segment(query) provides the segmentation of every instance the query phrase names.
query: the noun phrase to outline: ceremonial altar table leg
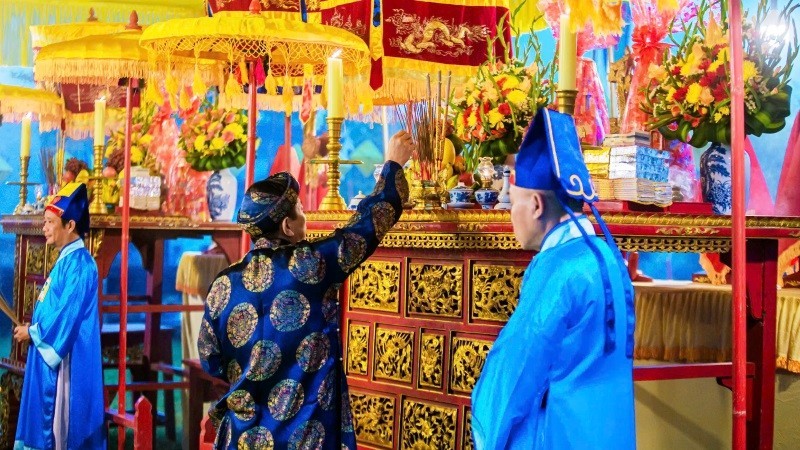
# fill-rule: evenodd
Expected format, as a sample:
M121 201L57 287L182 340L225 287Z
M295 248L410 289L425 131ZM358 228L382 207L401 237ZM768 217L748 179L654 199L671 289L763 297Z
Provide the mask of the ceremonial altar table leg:
M753 406L747 410L751 412L747 426L747 448L752 449L772 449L773 445L775 393L776 335L777 300L777 270L778 240L750 239L747 244L747 289L748 301L747 360L755 363L755 375L751 394Z

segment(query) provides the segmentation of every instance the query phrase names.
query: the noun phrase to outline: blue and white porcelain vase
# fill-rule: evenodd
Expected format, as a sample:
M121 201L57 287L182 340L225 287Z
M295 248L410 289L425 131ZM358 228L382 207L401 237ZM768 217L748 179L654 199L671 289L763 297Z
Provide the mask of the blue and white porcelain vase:
M209 178L207 185L207 192L209 212L210 216L213 221L226 222L232 222L236 207L237 187L237 180L229 167L218 171L214 171Z
M731 152L729 147L725 145L717 143L713 143L701 156L700 163L700 174L701 188L704 201L710 203L715 214L726 215L731 214L732 197L731 174Z

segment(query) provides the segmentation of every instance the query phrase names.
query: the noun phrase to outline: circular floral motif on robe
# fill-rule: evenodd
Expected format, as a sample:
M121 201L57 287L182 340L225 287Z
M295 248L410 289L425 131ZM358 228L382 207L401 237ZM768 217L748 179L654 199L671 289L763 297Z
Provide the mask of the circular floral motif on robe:
M324 410L329 411L333 406L333 402L335 390L335 385L336 379L334 370L331 370L323 380L318 389L317 397L319 406Z
M229 303L231 291L231 284L229 276L225 275L218 278L213 282L206 299L206 305L209 312L209 316L213 319L217 319Z
M307 284L316 284L324 279L326 270L325 261L320 253L315 251L309 246L297 247L293 253L289 262L289 269L292 274L297 280Z
M233 384L240 380L242 374L242 370L240 366L236 360L232 360L228 365L227 370L227 376L229 383Z
M277 420L286 420L291 418L298 412L304 401L304 391L302 385L297 381L290 379L285 379L275 385L270 392L268 399L268 405L271 415Z
M348 393L344 392L342 394L341 416L342 428L342 432L354 432L353 418L350 405Z
M288 449L291 450L318 450L322 448L325 438L325 429L321 422L314 420L310 420L299 427L291 434Z
M298 292L290 290L286 290L277 295L273 302L270 311L270 320L272 324L278 331L287 332L297 330L305 324L310 314L310 305L307 299L303 295Z
M337 259L340 266L345 273L348 273L356 267L361 262L365 259L367 250L367 242L363 237L355 233L349 233L344 233L338 252Z
M239 420L246 421L253 419L255 415L255 405L251 394L245 390L236 390L228 396L227 401L228 408L232 411Z
M228 317L227 326L227 331L228 337L232 345L237 348L241 347L249 341L253 334L256 328L258 320L257 312L254 306L249 303L243 303L235 306Z
M372 218L377 238L380 240L393 225L395 212L393 207L388 202L379 202L372 207Z
M199 334L198 341L198 352L202 359L207 359L212 355L216 355L220 354L219 342L209 322L204 318Z
M275 342L267 340L261 340L255 343L251 351L250 361L250 365L246 374L246 378L253 381L262 381L267 379L275 373L281 364L282 356L280 348Z
M252 257L250 261L247 265L242 274L242 280L245 288L249 291L256 293L262 292L272 284L274 273L272 259L264 255L257 255Z
M258 426L244 432L238 439L238 450L273 450L274 446L274 440L270 431L266 427Z
M376 183L376 184L373 191L374 194L378 194L384 190L385 186L385 179L384 177L380 177Z
M339 312L338 295L342 285L339 282L329 287L323 297L322 304L322 310L325 320L331 323L337 323L339 320Z
M318 332L310 334L302 340L296 351L296 359L302 370L306 372L314 372L322 368L329 356L330 350L330 342L328 338L325 334Z
M409 199L409 185L407 180L405 176L399 172L395 172L395 185L397 192L401 199L402 203L407 203Z

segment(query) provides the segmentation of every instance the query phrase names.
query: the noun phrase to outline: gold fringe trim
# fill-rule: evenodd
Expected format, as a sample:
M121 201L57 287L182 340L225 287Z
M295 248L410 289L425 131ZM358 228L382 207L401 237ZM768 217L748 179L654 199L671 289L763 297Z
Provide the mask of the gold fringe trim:
M76 59L51 59L49 60L37 60L34 71L36 81L62 83L95 84L95 85L108 84L116 85L119 78L146 78L149 72L148 62L144 61L90 59L86 60Z
M800 241L797 241L779 255L777 265L778 281L778 286L783 287L784 285L783 275L791 264L791 261L800 256Z
M791 372L800 374L800 361L796 360L783 356L778 356L776 359L776 367L787 370Z
M40 133L48 132L60 128L61 122L61 116L54 117L49 115L36 115L35 118L38 117L38 128ZM15 123L19 123L28 113L8 113L4 111L2 113L4 122Z

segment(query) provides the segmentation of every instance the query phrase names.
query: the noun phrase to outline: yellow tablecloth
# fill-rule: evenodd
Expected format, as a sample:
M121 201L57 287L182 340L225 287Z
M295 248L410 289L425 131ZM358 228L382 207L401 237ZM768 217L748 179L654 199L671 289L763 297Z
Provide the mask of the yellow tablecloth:
M229 265L225 256L221 254L202 254L198 252L185 252L181 257L177 270L176 279L176 290L183 293L183 305L203 305L205 297L211 284L218 273ZM197 339L203 316L203 311L182 312L182 322L181 333L183 354L181 359L198 359ZM183 390L182 394L183 416L183 430L189 430L188 397L188 390ZM189 448L188 433L184 432L183 448Z
M731 286L715 286L685 282L657 282L653 283L635 283L637 324L635 334L635 358L683 362L714 362L731 361ZM776 366L800 374L800 289L783 289L778 291L776 343Z

